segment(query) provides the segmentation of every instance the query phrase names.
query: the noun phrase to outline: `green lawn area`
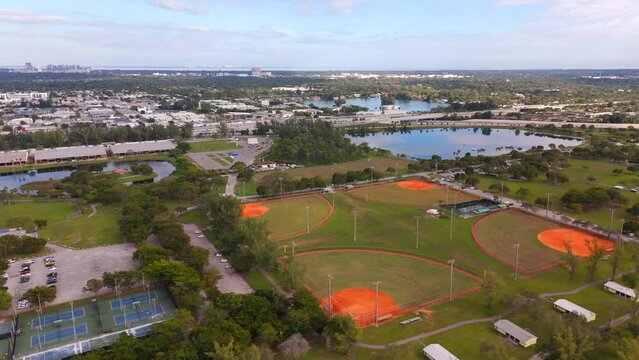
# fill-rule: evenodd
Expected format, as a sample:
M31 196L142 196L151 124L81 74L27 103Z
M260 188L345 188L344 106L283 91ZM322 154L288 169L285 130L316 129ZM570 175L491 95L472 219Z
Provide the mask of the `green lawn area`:
M238 181L235 188L235 194L238 196L246 196L257 195L257 186L254 182L250 182L242 184L242 182L238 180Z
M356 288L374 289L373 281L381 281L380 290L391 297L397 305L398 309L406 309L449 295L449 266L441 266L425 261L393 255L364 253L338 252L340 253L326 253L306 255L302 254L296 258L305 268L305 280L307 285L317 294L327 297L327 274L333 275L332 287L334 295L343 289ZM454 293L480 286L478 281L461 273L453 272L453 289ZM375 269L384 269L376 272Z
M242 147L236 144L231 141L225 140L205 140L203 141L198 141L190 142L191 148L190 152L194 152L195 153L200 152L219 151L226 150L241 149Z
M319 176L330 181L334 173L339 172L344 173L348 171L359 171L372 166L378 171L385 172L389 167L394 169L396 165L400 175L406 172L407 165L412 161L403 158L395 157L377 157L375 158L358 160L330 165L325 165L297 168L283 171L294 179L300 179L304 177L310 178L315 176ZM262 172L255 175L253 180L258 183L264 177L273 172Z
M118 221L121 215L121 208L98 206L96 214L88 218L90 211L71 218L55 222L50 222L39 234L44 238L63 245L79 248L88 248L97 246L121 243L124 241L119 233Z
M279 199L255 203L269 208L265 215L253 218L266 221L267 229L270 233L272 239L276 239L294 234L299 232L303 232L307 229L306 207L309 207L309 224L311 228L311 233L315 232L312 228L320 223L330 215L330 203L323 197L319 195L312 195L300 197Z
M560 186L548 185L544 174L530 181L504 181L504 185L510 189L510 193L505 196L519 198L514 193L521 187L529 189L532 193L522 199L531 204L538 198L546 199L546 193L550 194L550 209L585 221L589 221L602 226L610 226L610 208L616 208L615 218L619 219L630 216L624 209L639 201L639 193L633 193L629 191L621 191L628 200L628 204L624 206L605 206L598 210L584 213L576 213L562 208L559 198L571 188L583 190L592 187L600 186L609 188L617 185L624 186L628 189L635 187L639 188L639 174L632 173L625 170L626 166L603 161L570 159L569 162L570 166L561 172L565 173L570 179L570 183ZM477 187L486 191L492 184L500 184L502 180L492 177L480 176L480 183ZM624 174L613 174L612 169L624 169ZM592 175L596 180L588 180ZM615 223L616 228L619 223Z
M0 227L8 227L7 221L13 218L24 217L30 219L30 224L25 228L28 230L33 230L33 220L42 219L48 221L49 226L54 223L59 222L75 214L76 208L73 204L59 201L51 202L29 201L22 201L18 202L14 202L10 205L0 205Z
M126 174L122 176L121 175L117 180L123 183L132 183L134 182L147 180L156 178L158 175L154 172L150 174Z
M202 228L209 227L210 221L206 215L205 211L199 208L187 212L183 214L178 217L178 221L185 224L195 224Z
M271 290L272 286L267 279L262 276L257 270L253 269L243 275L251 287L255 290Z

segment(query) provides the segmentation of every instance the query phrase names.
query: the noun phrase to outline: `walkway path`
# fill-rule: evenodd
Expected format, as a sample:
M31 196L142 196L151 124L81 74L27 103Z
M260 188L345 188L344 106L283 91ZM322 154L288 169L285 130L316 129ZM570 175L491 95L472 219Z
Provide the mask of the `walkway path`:
M89 218L93 216L97 212L96 205L92 203L89 204L92 210L92 211L87 217Z
M271 276L271 274L266 271L265 271L260 267L256 267L257 271L272 285L276 292L277 292L281 295L286 297L287 298L291 298L293 293L287 292L281 287L279 285L275 279Z
M235 196L235 189L237 182L237 174L229 174L227 178L227 183L225 191L226 196Z

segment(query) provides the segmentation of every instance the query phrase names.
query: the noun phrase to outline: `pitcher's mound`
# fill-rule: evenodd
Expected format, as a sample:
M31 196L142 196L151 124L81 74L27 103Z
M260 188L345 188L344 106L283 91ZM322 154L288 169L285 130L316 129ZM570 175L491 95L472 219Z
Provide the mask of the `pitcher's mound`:
M362 288L348 288L333 294L332 300L334 313L348 313L356 317L364 315L370 315L374 320L376 298L376 294L375 290ZM383 292L379 292L379 297L378 314L380 318L392 314L397 311L397 305L391 297Z
M567 252L566 245L570 244L574 255L585 257L591 256L594 245L593 241L597 242L598 246L602 248L606 251L610 251L614 249L614 242L608 240L595 237L593 235L583 232L575 230L569 231L569 229L563 228L544 230L538 234L538 238L541 243L555 250L563 252Z
M254 203L250 203L252 204L246 204L242 205L242 218L248 218L259 217L265 215L269 210L269 208L263 205Z
M406 181L401 181L396 183L399 187L410 190L417 190L422 191L431 189L437 186L436 184L420 180L404 180Z

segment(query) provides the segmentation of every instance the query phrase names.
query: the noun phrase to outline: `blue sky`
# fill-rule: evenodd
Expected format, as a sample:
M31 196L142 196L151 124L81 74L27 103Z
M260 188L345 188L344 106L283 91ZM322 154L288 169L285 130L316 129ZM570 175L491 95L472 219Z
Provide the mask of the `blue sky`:
M0 42L3 48L0 65L15 65L30 61L35 64L76 63L93 66L219 67L224 66L302 69L376 70L502 69L545 68L637 68L639 60L639 0L295 0L18 0L0 0Z

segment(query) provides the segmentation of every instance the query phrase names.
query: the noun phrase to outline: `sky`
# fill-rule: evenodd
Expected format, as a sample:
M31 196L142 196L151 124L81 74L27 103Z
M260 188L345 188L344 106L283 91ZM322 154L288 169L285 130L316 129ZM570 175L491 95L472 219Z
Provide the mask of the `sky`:
M226 67L304 70L401 70L635 68L639 68L639 0L101 0L0 0L0 65L19 65L29 61L35 65L58 64L79 64L95 67L148 67L175 68Z

